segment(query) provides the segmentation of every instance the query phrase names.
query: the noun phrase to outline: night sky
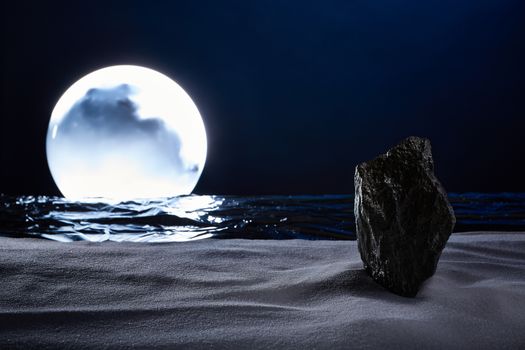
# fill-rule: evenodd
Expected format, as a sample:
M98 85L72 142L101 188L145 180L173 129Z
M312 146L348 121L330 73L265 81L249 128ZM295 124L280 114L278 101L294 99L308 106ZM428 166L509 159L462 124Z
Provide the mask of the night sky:
M524 0L400 1L245 1L9 1L2 4L2 107L0 123L0 194L59 194L48 170L45 152L45 140L50 114L61 94L78 79L92 71L109 65L132 64L153 68L175 79L195 101L203 117L208 135L208 159L196 192L203 194L293 194L352 193L355 164L372 158L409 135L425 136L432 140L437 175L448 191L525 191L525 4Z

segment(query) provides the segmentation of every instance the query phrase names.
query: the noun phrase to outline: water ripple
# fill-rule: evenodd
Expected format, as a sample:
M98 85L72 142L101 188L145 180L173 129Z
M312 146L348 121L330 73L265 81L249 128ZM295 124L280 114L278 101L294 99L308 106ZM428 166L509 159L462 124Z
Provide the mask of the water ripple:
M41 237L61 241L75 241L79 240L98 241L177 242L211 238L284 239L294 238L305 239L355 239L353 209L353 196L346 195L286 196L223 196L195 195L170 198L108 203L93 201L87 202L69 201L61 197L33 196L12 197L0 194L0 235L15 237ZM449 195L458 219L455 231L492 230L525 230L525 193L502 193L498 194L465 193Z

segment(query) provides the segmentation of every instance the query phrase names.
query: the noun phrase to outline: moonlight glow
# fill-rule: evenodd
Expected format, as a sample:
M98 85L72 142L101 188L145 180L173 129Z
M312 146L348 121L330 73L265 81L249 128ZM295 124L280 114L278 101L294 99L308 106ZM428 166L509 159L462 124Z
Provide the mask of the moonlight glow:
M196 106L186 92L176 83L166 76L153 70L136 66L114 66L98 70L85 76L70 87L57 102L50 119L46 142L48 163L53 177L62 194L69 198L103 197L114 199L126 199L152 197L166 197L191 193L201 175L206 157L206 136L203 122Z

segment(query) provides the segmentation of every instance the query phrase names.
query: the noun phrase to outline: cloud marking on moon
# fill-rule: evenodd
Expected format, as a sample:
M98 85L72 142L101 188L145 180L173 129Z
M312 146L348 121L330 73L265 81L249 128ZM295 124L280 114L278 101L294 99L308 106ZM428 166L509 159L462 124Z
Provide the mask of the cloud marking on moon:
M163 120L153 117L143 118L137 113L139 106L133 101L132 96L137 89L127 84L122 84L112 88L93 88L87 91L84 97L69 110L61 123L59 133L62 137L73 140L83 139L91 145L90 150L94 151L98 148L103 147L115 148L124 143L148 145L150 159L161 157L169 159L171 163L182 171L198 171L198 165L189 165L185 167L179 155L181 146L181 140L175 130L169 130ZM108 138L113 145L107 143ZM153 149L149 148L154 145Z

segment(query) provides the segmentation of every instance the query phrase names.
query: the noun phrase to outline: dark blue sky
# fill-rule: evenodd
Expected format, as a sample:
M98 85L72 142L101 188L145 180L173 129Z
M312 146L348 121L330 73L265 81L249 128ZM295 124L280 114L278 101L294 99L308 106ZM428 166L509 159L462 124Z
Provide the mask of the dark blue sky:
M408 135L428 136L432 141L438 176L449 191L525 191L525 97L525 2L520 0L404 1L345 1L51 1L15 1L2 4L3 41L0 192L15 194L59 194L47 169L44 145L50 112L65 89L80 77L96 69L113 64L138 64L159 70L180 83L198 105L205 122L209 139L208 160L196 192L224 194L295 193L353 193L353 172L356 164L374 157Z

